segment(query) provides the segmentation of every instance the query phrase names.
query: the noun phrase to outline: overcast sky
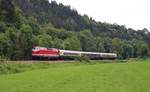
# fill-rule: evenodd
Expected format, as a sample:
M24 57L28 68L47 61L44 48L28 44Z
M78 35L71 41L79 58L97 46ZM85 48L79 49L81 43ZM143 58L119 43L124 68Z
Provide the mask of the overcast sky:
M97 21L112 23L116 23L122 25L126 25L127 28L131 27L131 28L135 29L139 29L148 28L149 32L150 30L150 0L54 0L57 1L59 3L63 3L65 5L70 5L71 7L76 9L79 13L83 15L86 14L90 17L91 17Z

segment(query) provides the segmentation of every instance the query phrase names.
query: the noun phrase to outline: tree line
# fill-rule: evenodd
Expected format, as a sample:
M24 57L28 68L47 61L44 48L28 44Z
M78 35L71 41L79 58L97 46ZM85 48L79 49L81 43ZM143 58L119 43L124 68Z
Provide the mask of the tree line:
M24 60L31 59L31 49L35 46L42 46L51 48L55 48L71 50L78 50L87 51L112 53L117 53L119 59L135 58L140 57L146 57L150 55L150 34L146 28L141 30L135 30L130 28L128 29L123 25L105 23L97 22L91 18L86 15L82 16L78 14L76 10L70 8L70 6L65 6L62 4L58 4L54 1L51 3L48 2L48 0L0 0L0 55L8 58L12 60Z

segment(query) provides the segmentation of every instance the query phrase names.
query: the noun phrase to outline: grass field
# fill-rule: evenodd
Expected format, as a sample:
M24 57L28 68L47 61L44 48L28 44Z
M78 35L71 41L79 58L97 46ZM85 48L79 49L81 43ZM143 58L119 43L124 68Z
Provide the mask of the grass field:
M150 92L150 62L131 62L129 63L112 63L98 64L100 63L94 64L69 65L58 65L62 67L56 67L45 69L40 69L14 74L0 75L0 92Z

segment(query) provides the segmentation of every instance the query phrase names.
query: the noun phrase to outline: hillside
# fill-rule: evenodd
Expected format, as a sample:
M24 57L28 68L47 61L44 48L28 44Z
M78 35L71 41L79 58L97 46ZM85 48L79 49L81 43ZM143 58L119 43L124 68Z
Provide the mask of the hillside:
M113 24L98 22L90 18L86 15L82 16L75 10L71 9L70 6L65 6L62 4L57 4L54 0L51 4L47 0L0 0L0 49L0 56L6 57L12 59L31 59L31 48L35 45L57 48L73 50L93 51L100 52L114 52L118 54L118 58L123 59L134 57L145 57L149 56L150 42L150 34L146 28L142 30L135 30L131 28L127 29L124 25Z
M134 32L137 31L142 31L146 33L149 30L145 29L141 30L127 29L124 25L112 24L97 22L91 18L90 19L87 15L83 16L79 15L77 11L70 8L70 6L65 6L62 4L57 4L54 0L53 2L49 4L48 0L37 0L39 1L31 0L15 0L16 4L22 9L25 14L25 15L29 16L33 16L37 19L40 24L52 23L55 27L59 28L63 28L69 31L80 31L86 29L88 29L92 31L92 33L96 35L98 33L99 33L98 35L102 34L103 35L100 35L105 37L105 35L101 33L103 33L108 34L106 35L112 38L116 37L124 39L131 39L136 38L136 35L141 36L140 32ZM141 38L140 38L138 39L143 39Z

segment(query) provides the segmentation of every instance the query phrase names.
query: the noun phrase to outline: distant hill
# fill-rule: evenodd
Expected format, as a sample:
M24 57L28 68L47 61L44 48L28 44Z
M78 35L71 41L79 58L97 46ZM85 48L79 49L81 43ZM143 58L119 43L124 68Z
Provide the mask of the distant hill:
M117 37L123 39L131 39L136 38L137 35L140 36L146 36L146 34L139 34L143 31L142 33L146 33L149 31L146 29L140 30L128 29L123 25L113 24L98 22L97 22L91 18L90 18L86 15L83 16L79 15L77 11L70 8L70 6L65 6L62 4L58 4L54 1L50 3L49 4L48 0L14 0L16 4L20 7L27 17L28 16L33 16L37 19L40 24L52 23L55 27L59 28L63 28L70 31L80 31L84 29L88 29L92 31L95 35L99 35L103 36L105 37L106 35L112 38ZM144 37L140 37L139 39L141 39ZM100 34L104 33L104 35L102 35ZM139 31L141 31L140 32L136 32ZM138 40L138 36L137 38Z
M48 47L76 50L92 51L101 52L116 52L119 58L142 57L149 56L150 42L150 32L145 28L141 30L135 30L131 28L127 28L123 25L113 24L98 22L91 18L86 15L82 16L75 10L70 8L70 6L66 6L62 4L58 4L54 1L50 3L48 0L0 0L0 27L0 35L4 35L0 37L0 43L3 43L3 45L0 44L1 48L1 51L0 56L3 55L10 58L15 57L14 59L20 58L27 59L26 55L31 53L26 51L31 50L32 46L37 45ZM17 45L11 48L9 43L15 44ZM8 53L9 49L16 53ZM16 41L17 38L22 41ZM30 58L30 55L27 57ZM8 40L6 41L3 40Z

